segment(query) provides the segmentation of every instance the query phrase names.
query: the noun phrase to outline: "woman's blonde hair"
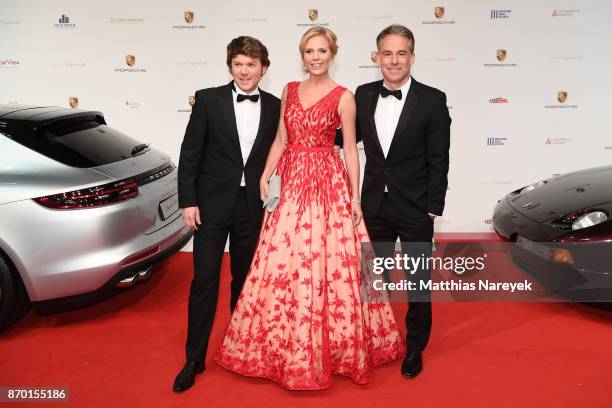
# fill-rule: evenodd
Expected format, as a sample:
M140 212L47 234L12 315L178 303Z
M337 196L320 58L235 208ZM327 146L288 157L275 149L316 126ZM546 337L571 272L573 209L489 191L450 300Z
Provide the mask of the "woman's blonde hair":
M312 38L316 36L324 36L327 40L329 44L332 57L336 55L338 51L337 36L330 30L324 27L317 26L311 28L304 33L300 41L299 46L300 55L303 56L306 46L307 42Z

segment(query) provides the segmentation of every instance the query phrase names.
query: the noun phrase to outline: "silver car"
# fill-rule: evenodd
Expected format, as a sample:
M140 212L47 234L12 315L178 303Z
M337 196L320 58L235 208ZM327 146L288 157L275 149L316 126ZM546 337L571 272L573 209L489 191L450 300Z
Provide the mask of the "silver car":
M0 105L0 331L24 316L31 302L39 313L48 313L89 304L147 278L153 266L180 250L191 238L192 233L183 223L177 201L177 171L169 156L131 138L106 125L102 113L56 107L44 107Z

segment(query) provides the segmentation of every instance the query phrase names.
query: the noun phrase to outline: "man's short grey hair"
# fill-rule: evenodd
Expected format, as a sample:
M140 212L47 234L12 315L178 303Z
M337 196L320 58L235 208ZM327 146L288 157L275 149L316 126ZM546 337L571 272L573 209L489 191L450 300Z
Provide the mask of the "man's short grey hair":
M378 35L376 39L377 49L380 49L381 41L388 35L393 35L391 34L402 36L410 40L410 49L411 53L414 53L414 49L415 41L414 36L411 30L404 26L399 24L392 24L381 31Z

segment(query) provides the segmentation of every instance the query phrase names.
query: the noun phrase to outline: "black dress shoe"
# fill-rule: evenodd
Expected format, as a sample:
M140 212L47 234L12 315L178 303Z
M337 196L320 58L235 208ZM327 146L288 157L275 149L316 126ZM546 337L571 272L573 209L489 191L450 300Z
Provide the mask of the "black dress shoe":
M413 378L417 376L422 370L422 357L421 352L417 351L407 353L402 363L401 369L401 373L404 377L409 378Z
M178 393L184 391L188 389L194 384L196 375L203 372L205 369L205 365L203 361L187 361L185 365L179 373L175 379L173 386L173 391Z

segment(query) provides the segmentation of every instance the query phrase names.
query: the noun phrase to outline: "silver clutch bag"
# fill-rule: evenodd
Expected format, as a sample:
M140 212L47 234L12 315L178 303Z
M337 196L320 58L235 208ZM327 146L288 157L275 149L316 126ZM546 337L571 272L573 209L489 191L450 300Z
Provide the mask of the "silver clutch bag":
M268 183L268 194L267 198L263 202L263 207L269 212L273 212L279 204L281 192L281 177L278 175L273 175L270 179Z

